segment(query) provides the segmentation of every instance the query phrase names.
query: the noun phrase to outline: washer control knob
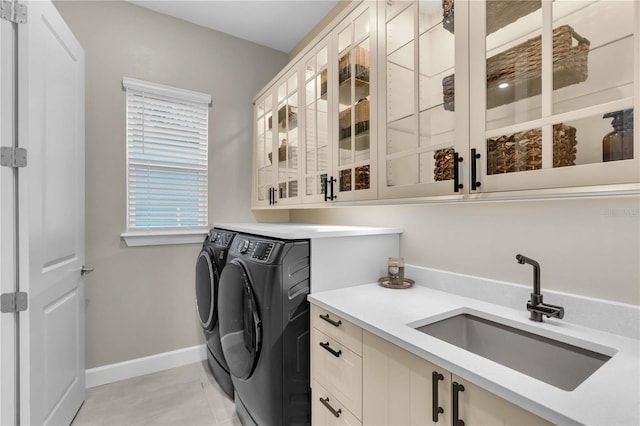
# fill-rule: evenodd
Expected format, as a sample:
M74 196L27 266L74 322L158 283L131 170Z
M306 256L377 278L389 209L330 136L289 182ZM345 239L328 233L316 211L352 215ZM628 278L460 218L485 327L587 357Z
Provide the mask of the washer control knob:
M244 240L240 242L239 247L239 252L242 254L246 253L248 251L250 243L249 244L249 240Z

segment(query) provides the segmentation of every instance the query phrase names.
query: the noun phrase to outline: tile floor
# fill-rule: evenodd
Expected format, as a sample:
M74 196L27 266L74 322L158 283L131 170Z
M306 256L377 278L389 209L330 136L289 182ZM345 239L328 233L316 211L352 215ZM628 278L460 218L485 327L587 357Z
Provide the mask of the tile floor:
M94 425L230 425L236 426L241 424L236 414L233 403L219 387L211 374L205 361L152 374L129 379L97 387L87 389L86 399L71 425L75 426Z

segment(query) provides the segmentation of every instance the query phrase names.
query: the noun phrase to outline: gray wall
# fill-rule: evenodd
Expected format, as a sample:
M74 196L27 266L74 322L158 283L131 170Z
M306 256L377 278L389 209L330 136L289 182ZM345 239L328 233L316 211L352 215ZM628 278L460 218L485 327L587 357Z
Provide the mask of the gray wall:
M463 202L443 204L379 206L300 210L290 212L291 222L299 222L356 225L395 226L403 228L400 251L407 263L466 274L528 285L532 284L532 267L516 264L515 255L520 253L538 260L541 265L542 290L548 289L631 304L640 306L640 197L623 198L543 200L497 202Z
M86 367L90 368L187 347L203 343L195 311L194 266L199 249L198 244L128 248L119 238L126 228L125 113L125 94L120 83L124 76L211 94L213 102L209 112L210 184L209 222L255 221L250 209L252 139L252 98L288 61L286 54L135 6L121 1L55 1L55 5L86 51L86 262L96 269L86 280Z

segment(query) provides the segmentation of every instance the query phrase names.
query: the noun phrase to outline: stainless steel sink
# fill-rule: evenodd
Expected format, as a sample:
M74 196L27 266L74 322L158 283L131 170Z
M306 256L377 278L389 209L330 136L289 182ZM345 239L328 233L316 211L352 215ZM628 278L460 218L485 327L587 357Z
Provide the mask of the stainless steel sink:
M415 329L466 350L564 390L572 391L612 357L610 356L575 346L466 313L456 315L433 323L417 327Z

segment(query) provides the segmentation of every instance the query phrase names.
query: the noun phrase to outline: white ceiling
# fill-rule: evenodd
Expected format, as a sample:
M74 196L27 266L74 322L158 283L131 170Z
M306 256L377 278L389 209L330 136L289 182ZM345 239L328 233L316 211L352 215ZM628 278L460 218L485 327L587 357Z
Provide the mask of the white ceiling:
M184 0L128 0L133 4L241 38L284 52L289 53L308 32L335 6L338 0L202 0L198 1Z

